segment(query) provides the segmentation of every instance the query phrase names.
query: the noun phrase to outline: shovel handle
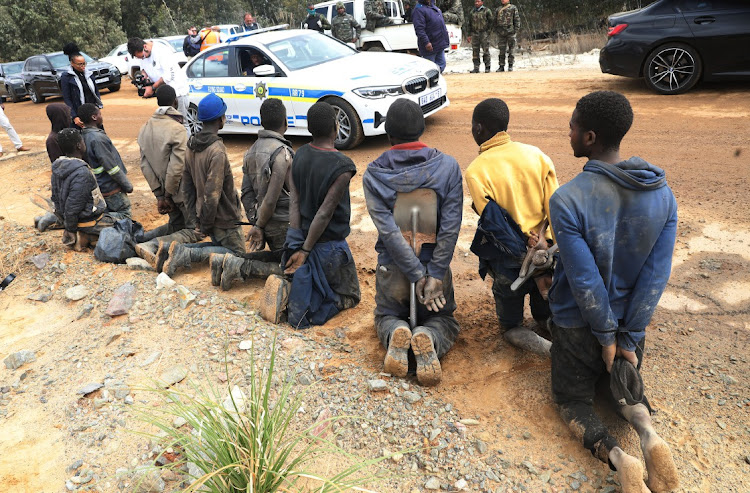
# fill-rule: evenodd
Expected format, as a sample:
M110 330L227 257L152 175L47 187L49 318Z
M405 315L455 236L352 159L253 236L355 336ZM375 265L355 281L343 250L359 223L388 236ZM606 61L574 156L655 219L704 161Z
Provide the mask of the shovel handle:
M416 288L416 283L411 283L410 290L410 324L412 330L417 326L417 311ZM411 212L412 232L412 247L415 255L417 251L417 242L416 235L417 237L418 214L418 209L414 208Z

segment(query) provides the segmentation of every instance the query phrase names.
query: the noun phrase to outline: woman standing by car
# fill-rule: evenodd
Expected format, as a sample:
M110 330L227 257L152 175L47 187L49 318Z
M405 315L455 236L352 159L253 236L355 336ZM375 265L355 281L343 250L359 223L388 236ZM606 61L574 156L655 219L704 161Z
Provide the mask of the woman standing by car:
M92 72L86 69L86 61L75 43L69 43L64 46L63 51L70 59L70 68L61 77L61 90L65 103L70 109L72 124L71 126L83 127L83 123L77 115L77 111L80 106L85 103L91 103L95 105L99 108L103 107L101 100L99 91L94 80Z

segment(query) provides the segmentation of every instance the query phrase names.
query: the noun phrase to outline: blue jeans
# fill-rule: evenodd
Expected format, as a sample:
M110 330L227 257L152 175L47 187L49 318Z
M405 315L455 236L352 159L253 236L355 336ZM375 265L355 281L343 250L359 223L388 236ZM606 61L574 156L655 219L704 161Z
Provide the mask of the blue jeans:
M425 52L422 57L435 63L439 68L441 73L443 72L446 66L446 62L444 50L434 50L431 52Z

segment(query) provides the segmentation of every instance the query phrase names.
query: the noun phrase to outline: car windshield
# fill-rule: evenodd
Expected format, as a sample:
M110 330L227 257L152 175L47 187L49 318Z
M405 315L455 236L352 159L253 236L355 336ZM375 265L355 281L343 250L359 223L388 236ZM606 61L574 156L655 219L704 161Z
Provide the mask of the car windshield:
M167 40L177 52L181 52L183 48L183 44L184 38L179 38L181 39L175 39Z
M106 55L107 57L116 56L118 52L122 47L122 45L115 47L113 50Z
M67 55L60 53L61 54L49 55L47 56L54 69L61 69L66 67L70 65L70 61ZM85 60L88 65L96 61L84 53L81 53Z
M24 62L16 62L12 63L4 64L4 68L6 76L7 75L11 75L18 74L22 71L23 65Z
M322 63L353 55L357 52L353 49L327 36L304 34L278 41L268 44L268 49L288 68L293 71L310 67Z

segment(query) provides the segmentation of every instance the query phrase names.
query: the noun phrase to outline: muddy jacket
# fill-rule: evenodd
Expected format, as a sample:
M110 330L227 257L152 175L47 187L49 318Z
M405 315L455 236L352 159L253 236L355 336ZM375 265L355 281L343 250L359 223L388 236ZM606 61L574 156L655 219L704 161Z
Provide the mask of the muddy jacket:
M232 229L237 227L236 222L240 220L240 200L235 188L231 168L223 141L215 134L202 131L189 138L183 177L185 198L187 203L194 203L201 233L211 235L214 228L225 229Z
M491 10L482 5L479 9L473 9L468 18L468 31L470 36L491 32L494 22Z
M55 213L63 222L65 229L70 232L77 232L78 224L95 220L107 211L106 204L98 187L97 182L88 165L83 160L62 156L52 164L51 188L52 200L55 206Z
M257 212L265 197L273 169L282 167L285 175L291 165L294 154L291 148L291 143L278 133L264 129L259 131L258 139L245 154L243 162L242 201L248 221L254 224L257 219ZM289 212L290 192L283 186L275 207L271 220L289 222Z
M324 32L324 30L331 30L331 25L325 16L319 13L315 12L316 13L309 13L306 19L301 23L301 28L306 29L315 30L319 32Z
M460 26L464 23L464 14L463 7L460 0L442 0L438 5L443 14L443 17L446 24L456 24Z
M496 13L495 22L496 28L500 34L514 34L518 32L520 28L520 16L516 6L509 3L505 7L500 7Z
M669 278L677 224L677 203L671 190L667 185L664 171L635 156L615 165L597 161L589 161L575 178L558 189L550 201L550 217L560 254L549 295L549 302L554 324L569 328L589 326L602 345L616 344L631 351L644 339L646 329Z
M337 15L333 17L331 31L332 36L344 42L348 43L352 42L352 39L358 39L361 34L361 27L352 15L346 13L343 15Z
M413 142L392 147L369 165L363 177L363 185L368 211L378 231L378 238L375 248L378 253L378 264L383 265L396 264L410 282L415 282L426 275L442 280L451 261L460 230L463 205L463 195L461 171L455 159L419 142ZM437 194L438 214L437 243L424 245L418 259L394 220L393 210L398 193L414 191L421 188L433 189Z
M86 145L87 160L93 171L102 193L106 195L118 188L125 193L133 192L133 187L127 177L127 170L117 150L110 139L102 129L86 127L81 132Z
M140 167L152 191L157 198L164 197L170 197L177 203L183 202L180 187L185 164L185 156L187 141L187 136L182 121L182 114L172 107L158 107L158 109L140 130L137 141L140 147L141 157Z

